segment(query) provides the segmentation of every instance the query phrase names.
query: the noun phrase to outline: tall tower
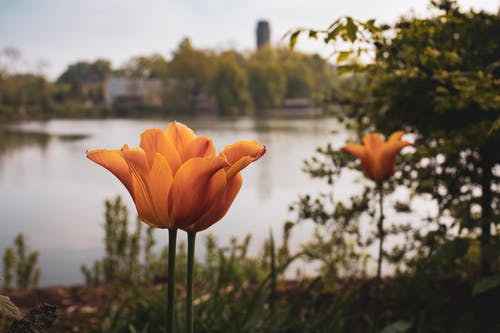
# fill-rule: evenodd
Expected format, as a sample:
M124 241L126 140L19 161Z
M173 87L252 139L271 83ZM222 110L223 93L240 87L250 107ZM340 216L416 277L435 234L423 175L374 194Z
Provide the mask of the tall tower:
M257 49L259 49L266 45L269 45L270 41L270 27L269 22L264 20L259 20L261 21L258 21L256 34L257 38Z

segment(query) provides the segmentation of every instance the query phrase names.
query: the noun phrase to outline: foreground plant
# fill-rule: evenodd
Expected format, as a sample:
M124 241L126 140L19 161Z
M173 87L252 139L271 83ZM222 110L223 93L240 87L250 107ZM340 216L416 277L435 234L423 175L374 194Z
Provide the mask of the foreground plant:
M176 237L178 228L188 231L188 250L188 287L187 308L190 312L189 317L188 331L192 333L192 282L195 233L207 228L218 221L226 214L242 185L242 178L240 171L265 153L265 147L254 141L240 141L227 146L218 156L211 139L204 136L198 136L188 127L178 122L168 123L166 131L159 129L149 129L142 133L139 148L130 148L126 144L120 149L112 150L100 149L87 152L88 158L112 172L124 185L131 195L141 220L154 227L169 229L167 332L173 332L174 287L173 282L175 263Z
M377 265L377 289L376 287L377 311L376 318L377 320L380 303L380 294L381 272L383 256L383 243L385 234L383 224L384 219L383 206L383 182L389 179L395 173L396 155L405 147L412 144L406 141L401 141L402 136L404 135L404 131L397 131L392 134L386 142L384 140L381 134L377 133L372 133L368 134L363 137L363 145L355 143L350 143L344 146L342 149L358 158L361 162L362 169L365 176L376 183L376 189L379 194L379 220L377 224L379 243L379 247Z
M24 234L20 232L14 240L14 246L5 248L3 259L3 275L1 280L3 280L3 288L8 290L13 288L24 289L37 286L42 272L38 266L39 251L29 251Z

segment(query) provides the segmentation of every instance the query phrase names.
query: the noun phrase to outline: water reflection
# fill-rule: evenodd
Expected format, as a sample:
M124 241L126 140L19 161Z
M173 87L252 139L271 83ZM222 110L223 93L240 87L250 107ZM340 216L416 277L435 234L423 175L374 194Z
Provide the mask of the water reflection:
M23 130L22 128L4 126L0 128L0 169L2 166L2 161L7 159L9 154L17 150L34 146L39 149L42 153L46 151L51 140L59 140L65 142L71 142L85 139L89 135L81 134L51 134L46 132L30 131Z
M48 144L51 138L50 134L39 132L25 132L10 128L5 128L0 127L0 167L1 167L3 159L12 152L21 148L26 147L34 146L38 147L41 151L45 151Z
M55 120L44 122L26 122L0 131L0 202L3 222L0 237L0 251L11 242L17 233L24 232L31 246L41 252L42 284L76 283L83 281L79 269L80 264L90 262L101 255L103 248L102 241L103 205L104 199L122 195L131 212L135 212L132 201L120 183L106 171L85 159L85 151L98 148L118 148L126 143L133 147L139 145L139 134L147 128L155 127L164 128L170 119L109 119L104 120ZM226 145L242 139L257 140L266 146L268 153L250 168L243 170L244 186L226 217L210 229L224 243L232 236L242 237L250 232L253 236L256 249L267 236L270 228L274 229L276 237L280 237L281 226L288 217L288 205L296 199L298 194L318 190L325 184L311 180L301 172L302 161L312 155L316 147L333 140L339 147L345 140L344 132L331 136L331 131L339 127L333 119L252 119L187 118L178 120L187 124L199 134L212 137L218 151ZM156 235L160 243L165 243L166 235L159 230ZM304 233L298 241L306 240L309 236Z

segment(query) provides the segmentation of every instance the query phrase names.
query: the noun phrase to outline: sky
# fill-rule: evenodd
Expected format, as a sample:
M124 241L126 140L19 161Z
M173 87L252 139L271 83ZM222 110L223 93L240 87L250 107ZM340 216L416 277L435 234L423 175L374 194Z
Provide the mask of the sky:
M0 0L0 48L13 47L21 51L21 58L15 65L16 70L42 73L53 79L60 75L70 63L83 60L92 61L98 58L105 58L112 61L113 67L118 68L134 56L160 53L168 59L184 37L189 37L195 47L218 50L233 48L243 52L255 49L255 33L257 21L261 19L269 20L271 28L271 40L273 44L284 43L282 36L291 29L301 27L322 29L326 27L338 17L347 15L362 20L374 18L380 23L394 23L401 15L429 16L429 0L128 0ZM498 12L500 0L458 0L461 9L485 10L489 12ZM297 48L302 51L319 53L323 55L327 53L324 45L300 40ZM4 55L0 60L7 61Z

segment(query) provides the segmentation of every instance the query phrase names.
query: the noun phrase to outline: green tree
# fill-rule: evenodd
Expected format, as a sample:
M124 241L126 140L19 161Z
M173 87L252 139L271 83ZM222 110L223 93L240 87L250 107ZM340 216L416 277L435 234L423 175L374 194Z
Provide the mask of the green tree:
M84 88L84 84L97 84L102 83L106 76L112 72L111 63L105 59L98 59L93 62L82 61L69 65L67 69L59 76L56 82L59 84L68 84L71 88L71 94L76 97L81 97L87 95L87 93Z
M105 59L98 59L93 62L80 61L70 65L68 67L57 79L57 83L62 83L73 84L76 82L101 81L104 79L106 75L110 74L112 70L110 61Z
M195 112L197 107L197 99L207 95L210 89L210 84L213 73L213 67L211 64L212 56L206 52L194 48L189 38L185 38L180 44L177 50L173 52L173 57L169 64L169 69L168 73L169 77L167 98L166 103L177 112Z
M332 82L323 82L320 84L316 85L315 76L323 74L319 72L324 71L324 75L328 73L328 69L323 67L313 67L314 63L310 59L316 59L315 55L311 55L298 52L294 52L289 49L281 48L273 49L276 59L280 65L286 78L286 89L285 98L310 98L314 90L320 90L325 88L329 88ZM326 61L318 57L320 59L320 63L326 63ZM313 71L319 71L316 73Z
M328 61L323 58L317 54L312 54L314 55L309 55L303 59L304 62L310 70L312 75L313 81L313 92L319 93L323 93L329 89L338 79L338 76L335 67Z
M377 37L376 65L373 70L377 78L373 87L373 110L383 110L377 114L373 113L369 116L377 127L391 130L404 124L418 132L416 143L421 153L416 158L417 173L406 172L402 179L420 193L429 193L437 200L441 212L452 217L457 231L469 231L472 237L479 230L481 247L481 264L483 274L490 274L492 260L498 257L498 239L492 239L492 228L498 228L500 209L500 198L499 175L494 173L500 162L498 151L500 144L500 133L487 134L492 124L500 115L500 108L498 58L500 51L500 16L483 13L461 13L455 3L450 1L434 3L443 13L433 18L425 19L401 20L396 27L396 35L392 38ZM424 158L430 159L430 164L422 164Z
M156 78L165 79L168 74L168 63L162 55L158 54L154 54L150 56L138 56L133 58L122 68L122 72L127 76L137 78Z
M213 83L213 90L216 97L219 109L222 114L226 114L233 115L242 113L248 105L248 82L246 73L242 67L238 64L238 60L233 53L224 53L218 56Z
M252 99L257 109L273 108L281 106L286 90L286 77L279 63L275 60L275 56L272 49L267 48L263 48L256 52L250 60L247 68L249 81L249 88Z
M0 77L0 107L4 108L3 112L7 112L9 117L21 117L43 113L48 113L51 109L51 85L44 77L31 74L13 74Z
M364 43L368 40L364 36L369 35L375 52L375 62L366 66L356 67L362 70L365 84L361 88L363 101L355 93L344 99L349 118L356 120L356 127L360 132L371 128L386 133L403 128L414 133L417 152L399 175L400 182L412 188L415 193L431 196L438 203L439 215L429 220L438 230L419 236L425 246L421 247L421 253L432 257L442 245L445 250L449 244L465 244L465 250L452 252L455 261L463 262L467 253L473 248L475 239L479 238L481 253L481 271L485 276L491 273L492 263L498 261L500 244L498 235L500 207L499 164L500 133L496 131L488 134L494 123L500 116L500 110L498 57L500 44L500 16L481 12L461 12L455 1L442 0L430 2L441 13L429 18L403 18L393 26L376 28L372 20L362 24L350 18L335 21L325 33L327 42L339 40ZM343 61L356 53L340 53L338 59Z
M295 61L292 59L288 59L290 60L284 62L283 68L287 83L285 97L291 98L310 97L313 86L313 77L312 72L304 61Z

